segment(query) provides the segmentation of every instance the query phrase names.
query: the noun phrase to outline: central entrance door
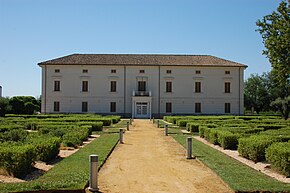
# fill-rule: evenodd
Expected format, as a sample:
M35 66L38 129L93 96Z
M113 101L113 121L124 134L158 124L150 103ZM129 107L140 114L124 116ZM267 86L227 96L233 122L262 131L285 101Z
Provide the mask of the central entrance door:
M141 118L147 118L148 116L148 103L146 102L137 102L136 105L136 117Z

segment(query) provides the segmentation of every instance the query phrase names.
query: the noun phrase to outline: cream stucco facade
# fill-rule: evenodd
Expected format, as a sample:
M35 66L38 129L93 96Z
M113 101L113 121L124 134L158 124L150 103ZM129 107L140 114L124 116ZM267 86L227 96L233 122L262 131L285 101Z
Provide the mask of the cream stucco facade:
M134 58L132 63L125 61L113 63L115 61L95 62L79 62L75 60L69 61L56 59L38 64L42 67L42 113L87 113L110 114L116 114L129 117L140 118L160 117L166 115L189 114L187 115L214 114L235 114L239 115L243 114L244 104L243 84L244 70L247 67L238 63L228 64L214 64L206 65L206 61L201 64L182 64L185 62L168 63L163 63L151 61L147 64L140 59L136 63ZM125 55L130 57L135 55ZM112 59L115 56L110 55Z

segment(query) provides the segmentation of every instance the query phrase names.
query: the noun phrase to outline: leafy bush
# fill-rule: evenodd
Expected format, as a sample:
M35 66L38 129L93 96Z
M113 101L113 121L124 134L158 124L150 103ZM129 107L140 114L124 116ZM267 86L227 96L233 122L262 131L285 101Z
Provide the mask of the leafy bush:
M187 122L191 121L189 120L177 120L176 124L181 127L186 127Z
M103 122L98 122L94 123L91 127L92 131L102 131L103 127Z
M228 131L219 130L217 134L218 136L218 142L221 146L222 147L225 149L230 149L235 150L237 149L238 141L239 137L240 139L240 135L238 134L234 134Z
M64 146L78 148L76 147L82 144L82 141L79 133L75 132L71 133L66 133L63 137L62 142Z
M53 137L41 135L35 135L27 142L33 145L35 154L36 154L36 160L40 160L45 162L49 161L53 159L58 155L59 151L60 143L61 143L61 139L57 137Z
M217 129L210 129L209 132L209 142L215 145L218 145L219 143L218 138L218 134L219 130Z
M199 132L199 125L195 123L191 122L190 122L186 124L186 127L188 131L193 132Z
M285 175L289 177L290 175L290 143L285 143L282 142L278 143L274 143L266 149L266 159L271 165L272 166L280 171Z
M276 125L266 124L264 125L259 125L256 127L260 128L264 128L265 132L267 130L273 130L280 129L286 126L284 125Z
M258 135L253 135L253 136L246 138L240 138L238 142L239 142L238 147L238 151L240 155L253 161L256 162L265 160L265 150L274 142L278 140L270 136Z
M112 123L112 119L110 118L101 118L96 121L100 121L103 122L103 126L110 126Z
M22 129L10 129L8 130L0 133L0 142L11 141L17 142L20 141L24 141L26 138L28 134L28 132Z
M29 173L32 169L32 165L35 159L35 156L34 149L33 145L5 145L1 144L0 149L0 169L1 169L5 170L8 174L17 177L21 177Z
M199 126L199 136L203 138L205 137L204 134L204 130L208 128L204 126Z

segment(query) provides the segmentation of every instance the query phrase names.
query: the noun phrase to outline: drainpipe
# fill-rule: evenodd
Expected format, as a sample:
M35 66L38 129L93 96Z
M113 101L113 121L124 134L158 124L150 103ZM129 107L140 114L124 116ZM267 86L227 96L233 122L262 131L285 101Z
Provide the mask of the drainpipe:
M47 67L45 64L44 68L45 72L44 83L44 93L45 91L44 96L44 114L48 113L47 112L46 108L47 110L47 95L46 97L47 93Z
M240 110L241 104L241 67L239 67L239 115L241 115L241 108Z
M158 118L160 118L160 65L158 71L159 71L158 74L159 72L158 79L158 86L159 84L158 93Z
M124 116L126 116L126 67L124 64Z

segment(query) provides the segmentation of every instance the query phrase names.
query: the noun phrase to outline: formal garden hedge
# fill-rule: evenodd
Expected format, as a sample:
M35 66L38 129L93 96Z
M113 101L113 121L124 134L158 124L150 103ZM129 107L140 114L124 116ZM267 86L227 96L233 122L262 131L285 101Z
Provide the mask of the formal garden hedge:
M225 149L239 150L238 151L240 155L255 162L262 161L267 161L276 169L288 176L290 172L289 168L290 162L289 152L290 128L290 120L283 120L279 117L273 116L164 116L164 120L192 132L197 133L200 137L204 138L212 144L219 145Z
M87 115L8 115L4 118L0 118L0 169L1 173L5 173L17 177L22 177L31 172L34 161L42 161L47 162L53 159L58 155L60 148L70 147L72 148L76 148L81 145L83 141L87 140L92 131L102 131L103 126L109 126L113 123L116 123L120 121L120 116L107 116L103 117L98 115Z

